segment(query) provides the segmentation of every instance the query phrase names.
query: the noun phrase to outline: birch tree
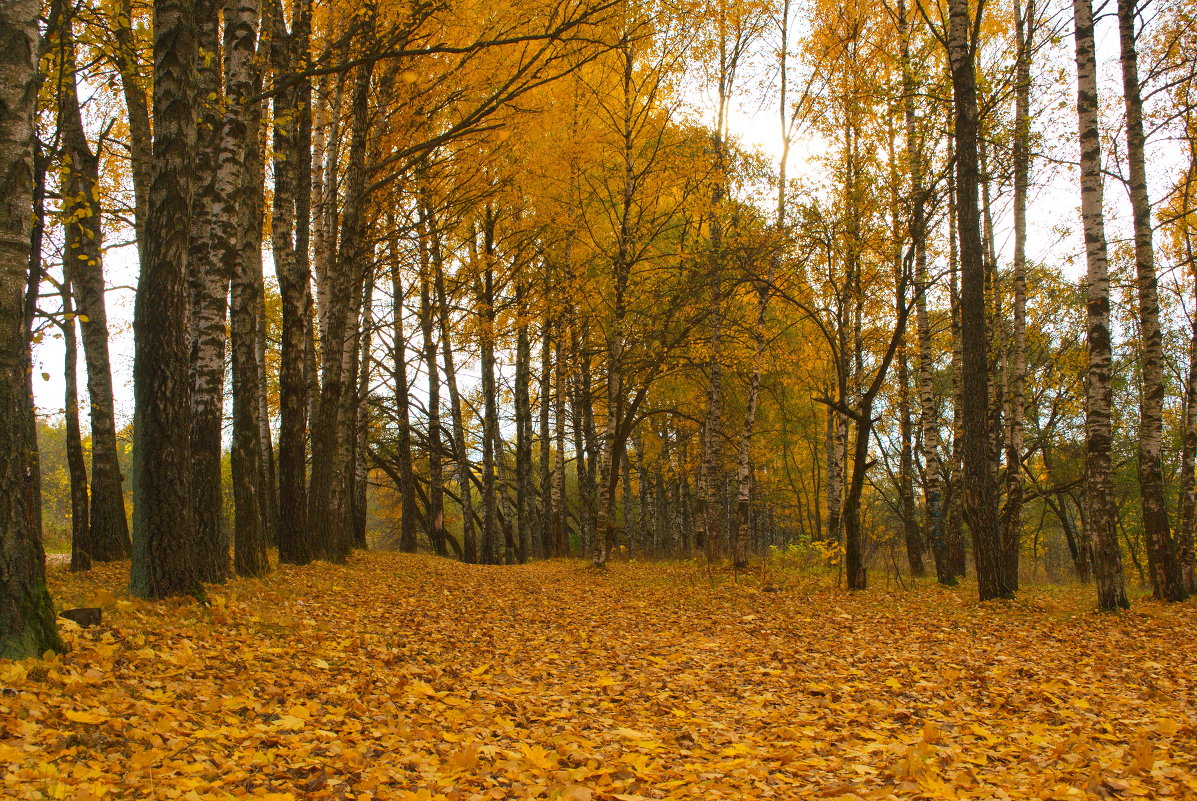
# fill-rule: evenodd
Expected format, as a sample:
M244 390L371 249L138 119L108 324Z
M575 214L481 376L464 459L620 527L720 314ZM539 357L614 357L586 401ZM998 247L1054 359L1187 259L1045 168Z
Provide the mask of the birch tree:
M1093 12L1090 0L1073 0L1074 30L1077 77L1077 108L1080 151L1080 188L1087 270L1086 276L1088 319L1087 326L1089 357L1086 393L1086 464L1085 487L1086 535L1094 543L1094 570L1097 586L1099 607L1105 611L1129 607L1123 585L1121 558L1115 528L1111 480L1111 350L1108 260L1104 222L1101 144L1098 123L1097 67L1093 26Z
M0 217L0 658L18 659L64 648L56 629L54 609L45 584L44 555L40 538L41 509L33 505L37 497L36 444L32 441L34 412L30 392L30 357L25 299L26 275L33 269L31 232L34 201L34 147L40 37L37 20L39 4L23 0L0 4L0 40L8 43L6 56L0 64L0 192L5 208Z
M131 591L139 597L154 598L198 592L199 585L190 474L191 465L189 441L179 433L189 430L190 400L187 286L186 282L195 163L197 46L194 4L189 0L154 0L153 179L150 187L145 228L145 259L141 269L134 316L135 354L134 374L135 424L133 479L134 509Z

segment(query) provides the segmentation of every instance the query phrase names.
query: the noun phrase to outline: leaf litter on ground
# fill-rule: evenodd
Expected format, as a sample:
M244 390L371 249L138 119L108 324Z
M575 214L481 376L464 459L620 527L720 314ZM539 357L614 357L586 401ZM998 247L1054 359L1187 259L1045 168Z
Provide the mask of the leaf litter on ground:
M1197 799L1197 607L1139 601L1129 614L1092 614L1089 589L1029 589L1020 602L975 603L968 587L846 593L810 577L708 574L696 564L616 563L600 572L563 559L516 567L470 566L424 556L366 552L343 566L316 564L211 588L207 606L189 598L150 603L127 597L125 565L106 565L84 575L50 567L51 587L60 606L103 606L104 623L87 629L63 622L71 653L17 663L0 661L0 767L6 799L564 799L575 801L659 799Z

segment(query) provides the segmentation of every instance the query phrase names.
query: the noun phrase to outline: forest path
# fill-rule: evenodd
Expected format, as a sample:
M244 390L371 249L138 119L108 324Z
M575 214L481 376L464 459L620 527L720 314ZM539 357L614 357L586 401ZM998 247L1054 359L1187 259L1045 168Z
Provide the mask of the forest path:
M1138 602L1132 612L1115 616L1090 613L1090 590L1032 590L1022 602L977 604L971 588L845 594L816 579L775 574L762 592L759 574L711 581L694 565L614 564L602 573L565 560L515 567L469 566L422 556L376 553L355 556L348 566L284 567L262 580L238 580L214 590L208 608L186 598L155 604L126 600L124 565L109 565L78 577L52 566L51 587L61 605L105 605L103 626L67 632L73 653L42 662L0 663L0 770L18 798L502 799L777 798L1197 798L1197 607Z

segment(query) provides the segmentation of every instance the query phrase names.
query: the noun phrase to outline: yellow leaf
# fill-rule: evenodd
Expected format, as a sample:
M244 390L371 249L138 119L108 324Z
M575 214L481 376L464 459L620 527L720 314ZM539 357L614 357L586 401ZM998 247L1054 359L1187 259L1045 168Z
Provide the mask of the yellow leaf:
M1154 765L1155 761L1154 747L1149 739L1145 736L1140 736L1133 747L1132 764L1132 770L1141 773L1149 773Z
M561 801L592 801L593 797L593 792L587 787L580 785L571 785L564 790L557 798Z
M83 712L72 710L67 710L64 714L67 719L75 722L87 724L99 724L108 720L107 716L88 712Z
M477 765L480 749L480 745L476 742L465 745L461 748L450 755L446 761L446 766L450 772L471 770Z

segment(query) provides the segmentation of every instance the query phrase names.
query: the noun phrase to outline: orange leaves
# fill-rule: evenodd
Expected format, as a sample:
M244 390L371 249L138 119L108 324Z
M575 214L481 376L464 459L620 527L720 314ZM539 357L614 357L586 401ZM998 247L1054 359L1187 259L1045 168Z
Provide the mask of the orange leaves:
M50 660L0 664L0 773L8 798L354 799L564 799L568 801L748 798L754 799L1197 798L1193 655L1174 648L1193 631L1197 610L1180 605L1117 618L1060 612L1088 609L1088 596L1053 594L1051 604L977 608L967 588L849 596L811 585L768 594L729 584L713 586L690 567L615 564L601 577L563 561L495 570L391 553L357 556L349 566L284 567L266 580L236 582L219 591L223 604L126 602L120 566L103 566L89 576L50 571L57 598L68 605L111 592L103 627L67 631L73 651ZM1096 641L1117 658L1094 659Z

